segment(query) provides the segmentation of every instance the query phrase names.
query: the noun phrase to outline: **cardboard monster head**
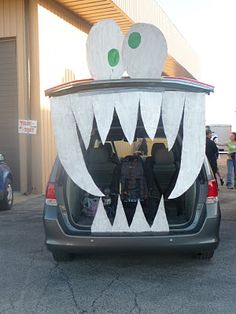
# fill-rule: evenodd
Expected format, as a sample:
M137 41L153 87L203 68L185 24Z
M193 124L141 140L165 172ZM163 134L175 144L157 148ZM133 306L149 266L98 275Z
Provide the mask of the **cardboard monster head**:
M74 89L61 95L51 98L51 112L59 159L68 175L82 191L99 198L97 209L91 228L91 232L168 232L169 228L166 216L163 195L161 198L155 219L151 225L147 223L139 200L131 224L128 224L120 196L118 198L115 217L113 223L109 220L103 204L104 191L96 185L84 159L83 149L88 150L95 119L101 142L104 145L112 124L114 114L116 114L126 139L131 145L134 141L138 117L140 113L147 136L152 140L155 138L159 121L161 117L169 151L172 149L179 131L180 125L183 121L183 136L180 166L177 179L168 199L174 199L180 196L188 190L194 182L199 174L203 164L205 155L205 106L204 102L205 92L190 90L178 89L174 84L167 88L162 84L161 75L167 55L167 45L164 37L160 30L153 25L140 23L133 25L125 36L113 20L104 20L94 25L89 33L87 41L87 56L89 69L94 81L89 85L78 91ZM121 79L125 71L130 78ZM80 134L81 139L78 138L78 129Z

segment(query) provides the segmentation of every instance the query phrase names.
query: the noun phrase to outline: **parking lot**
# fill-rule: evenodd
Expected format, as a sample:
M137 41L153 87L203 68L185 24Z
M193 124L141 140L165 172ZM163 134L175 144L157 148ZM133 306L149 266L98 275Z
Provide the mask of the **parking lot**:
M236 305L235 301L236 291L236 190L227 190L223 187L220 194L222 211L221 238L220 245L211 261L197 260L188 255L178 254L153 254L145 255L111 254L78 256L73 262L56 264L44 245L44 236L42 220L43 198L41 197L28 200L15 205L12 211L0 211L0 313L117 313L189 313L232 313L236 314Z

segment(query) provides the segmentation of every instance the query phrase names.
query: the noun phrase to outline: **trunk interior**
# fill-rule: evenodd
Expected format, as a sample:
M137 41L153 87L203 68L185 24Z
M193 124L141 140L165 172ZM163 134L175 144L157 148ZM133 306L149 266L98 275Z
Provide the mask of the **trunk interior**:
M113 122L106 143L102 144L95 126L92 135L89 148L83 151L85 161L88 169L94 181L105 195L102 199L105 210L112 225L115 217L118 197L121 199L129 226L132 221L138 201L140 201L144 214L149 225L151 226L156 215L161 198L163 195L166 214L168 222L170 228L185 228L193 217L197 202L199 179L181 196L175 199L168 200L168 198L175 184L178 174L180 166L182 140L181 139L181 126L175 143L171 151L168 151L167 142L164 133L163 128L159 126L154 140L149 139L146 134L141 121L137 126L134 143L131 145L124 139L124 135L121 127ZM81 189L65 174L63 184L64 188L65 204L77 228L91 228L97 209L99 198L89 194ZM83 144L81 140L81 148Z

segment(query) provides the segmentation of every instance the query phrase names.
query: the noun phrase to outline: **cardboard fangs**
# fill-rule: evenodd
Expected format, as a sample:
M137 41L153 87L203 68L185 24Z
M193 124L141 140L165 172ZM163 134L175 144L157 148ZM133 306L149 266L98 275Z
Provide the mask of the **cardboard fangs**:
M139 85L132 85L132 87L101 88L101 90L85 90L51 98L51 112L59 159L68 175L79 188L94 196L103 197L104 193L95 183L87 167L83 152L89 148L95 120L102 145L106 142L112 123L114 114L116 114L125 137L130 145L134 141L139 113L148 137L153 141L161 118L169 149L171 150L177 138L181 122L183 122L183 136L180 166L176 183L169 197L171 200L179 197L189 189L196 179L204 162L205 150L205 92L197 93L174 89L168 90L161 88L144 88ZM95 82L109 84L125 81L122 76L126 70L130 82L137 80L161 80L161 75L167 55L167 44L164 36L160 30L153 25L142 23L134 24L126 35L122 34L118 25L112 20L104 20L96 24L91 28L87 41L87 58L89 70ZM165 210L165 201L163 195L158 206L157 216L150 227L145 219L140 202L138 201L135 214L132 223L128 226L120 197L118 195L118 202L113 225L108 219L101 199L91 228L92 232L168 232L169 228ZM81 142L78 138L78 130L81 137Z

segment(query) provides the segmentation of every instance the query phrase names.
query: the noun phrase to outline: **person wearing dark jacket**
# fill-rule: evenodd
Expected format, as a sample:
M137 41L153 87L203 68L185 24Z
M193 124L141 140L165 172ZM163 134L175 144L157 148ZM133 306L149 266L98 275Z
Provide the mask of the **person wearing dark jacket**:
M214 141L212 139L211 141L212 133L210 129L206 129L206 155L210 164L211 167L216 180L216 176L218 169L217 162L218 154L218 149Z

